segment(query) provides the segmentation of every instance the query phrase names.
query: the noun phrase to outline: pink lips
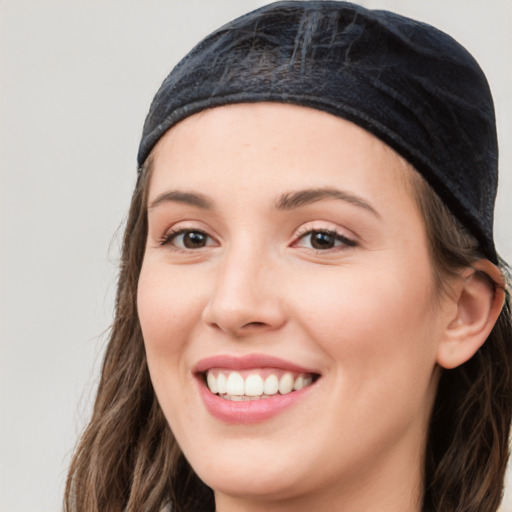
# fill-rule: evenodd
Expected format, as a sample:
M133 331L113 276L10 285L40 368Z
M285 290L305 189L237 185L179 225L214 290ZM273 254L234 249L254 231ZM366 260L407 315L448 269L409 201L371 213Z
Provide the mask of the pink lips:
M252 354L239 357L224 355L219 355L203 359L193 369L193 373L201 373L207 371L208 369L218 367L234 370L241 370L255 368L277 368L298 373L309 373L313 374L318 373L317 371L299 366L279 358L274 357L261 354Z
M257 354L246 355L248 356L236 357L224 355L215 356L201 360L192 370L197 376L200 395L209 413L216 418L226 423L233 424L250 424L267 420L277 415L300 400L310 391L314 384L300 390L283 395L278 394L264 399L251 401L232 401L224 399L210 392L201 374L212 368L223 368L231 370L244 370L251 369L274 368L299 373L319 374L313 370L305 368L275 357Z

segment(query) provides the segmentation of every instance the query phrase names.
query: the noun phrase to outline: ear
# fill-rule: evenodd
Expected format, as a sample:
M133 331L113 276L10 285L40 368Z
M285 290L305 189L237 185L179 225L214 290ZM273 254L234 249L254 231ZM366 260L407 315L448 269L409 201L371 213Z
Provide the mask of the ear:
M448 318L445 334L438 347L437 354L437 361L439 365L447 369L455 368L469 360L484 343L492 330L505 301L505 294L503 277L499 269L488 260L480 260L465 271L455 285L454 294L449 300L454 300L454 308L449 308L452 318Z

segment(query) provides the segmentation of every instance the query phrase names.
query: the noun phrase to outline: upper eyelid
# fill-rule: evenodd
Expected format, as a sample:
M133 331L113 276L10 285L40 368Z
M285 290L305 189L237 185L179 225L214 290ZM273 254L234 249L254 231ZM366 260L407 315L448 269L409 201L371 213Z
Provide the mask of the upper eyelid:
M295 243L298 239L311 232L327 232L331 234L340 236L342 238L355 242L358 238L352 231L342 227L330 221L313 220L305 222L293 231L291 244ZM213 230L203 225L203 222L191 220L181 220L168 227L158 239L161 241L188 231L197 231L203 233L210 238L218 243L222 243L222 238Z
M290 247L298 245L301 240L313 233L318 232L328 233L342 243L347 248L355 247L360 245L360 238L351 231L332 222L326 221L317 221L304 222L295 232ZM320 253L329 253L329 251L334 250L334 247L330 249L316 250Z
M212 239L216 238L210 234L207 230L201 228L193 227L180 227L176 228L172 227L165 231L163 237L166 238L175 237L188 232L196 232L201 233Z
M295 245L301 240L314 233L324 233L329 235L340 241L347 246L352 247L358 245L358 242L353 238L345 235L335 230L317 229L309 229L295 238L291 245Z
M294 237L297 238L311 232L316 231L321 231L333 233L337 234L345 238L350 239L355 239L356 235L352 231L342 227L334 223L327 221L311 221L303 224L298 228L294 231Z
M174 222L169 226L162 230L163 234L162 236L165 236L171 233L175 234L179 232L188 231L198 231L204 233L213 238L216 238L216 236L209 227L205 226L203 222L198 221L190 219L185 219ZM157 227L158 231L161 230Z

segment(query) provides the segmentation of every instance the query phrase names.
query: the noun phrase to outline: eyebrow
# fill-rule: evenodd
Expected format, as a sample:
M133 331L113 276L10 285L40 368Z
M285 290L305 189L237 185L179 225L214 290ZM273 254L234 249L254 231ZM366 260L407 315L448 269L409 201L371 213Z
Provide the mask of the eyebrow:
M170 202L174 202L183 203L198 207L203 209L210 210L213 208L213 203L202 194L179 191L167 191L157 196L156 199L151 202L148 208L149 210L153 209L162 204Z
M282 194L275 203L276 210L291 210L326 199L335 199L345 201L368 211L378 218L380 218L380 214L367 202L360 197L346 191L332 188L322 188L318 189L306 189ZM201 194L175 190L165 192L159 195L150 204L148 208L149 210L153 209L162 204L170 202L175 202L182 203L194 206L207 210L213 210L213 203L205 196Z
M326 199L335 199L342 200L371 212L371 213L378 218L382 216L366 201L360 197L346 191L332 188L321 188L319 189L308 189L282 194L277 201L275 207L279 210L289 210L297 208Z

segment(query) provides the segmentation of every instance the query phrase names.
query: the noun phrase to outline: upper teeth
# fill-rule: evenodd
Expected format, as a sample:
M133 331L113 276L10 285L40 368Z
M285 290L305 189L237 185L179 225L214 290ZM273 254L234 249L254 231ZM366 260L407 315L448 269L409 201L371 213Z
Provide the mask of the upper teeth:
M237 371L219 370L215 372L210 369L207 373L207 385L211 392L229 398L234 396L261 397L275 395L279 392L281 394L287 394L294 390L298 391L312 383L312 377L307 374L294 374L290 372L266 372L267 376L263 376L259 373L243 372L245 375Z

